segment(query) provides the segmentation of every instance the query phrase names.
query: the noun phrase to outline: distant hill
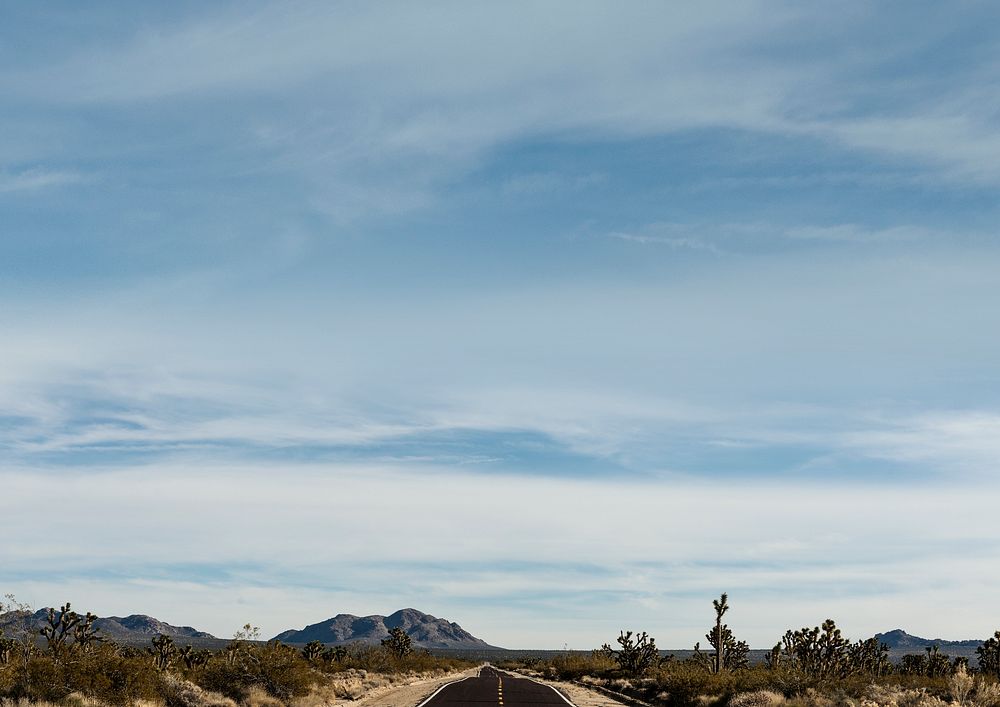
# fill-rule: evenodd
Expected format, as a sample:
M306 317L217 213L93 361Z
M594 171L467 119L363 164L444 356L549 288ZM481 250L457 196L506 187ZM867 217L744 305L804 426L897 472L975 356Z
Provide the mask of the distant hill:
M875 634L875 638L895 650L923 650L930 645L938 645L941 649L954 648L973 649L979 647L984 641L976 639L960 640L928 639L911 635L901 629L896 629L888 632Z
M464 630L458 624L426 614L414 609L402 609L388 616L375 615L362 617L346 614L340 614L325 621L307 626L301 630L289 630L276 635L275 639L288 643L307 643L314 640L333 645L358 642L377 645L394 628L402 628L410 637L415 647L434 649L490 649L494 647Z
M191 639L202 640L216 640L211 634L186 626L180 627L172 625L146 615L132 615L125 617L102 617L95 620L94 626L104 638L121 643L146 643L159 634L167 635L177 640ZM29 623L37 629L45 625L48 609L44 608L34 612L29 619ZM1 614L0 619L0 628L12 628L17 620L13 614Z

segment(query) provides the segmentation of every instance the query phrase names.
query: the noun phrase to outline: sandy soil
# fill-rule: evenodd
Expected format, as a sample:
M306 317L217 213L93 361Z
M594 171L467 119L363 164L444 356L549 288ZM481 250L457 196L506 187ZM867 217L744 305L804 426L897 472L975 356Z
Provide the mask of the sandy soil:
M403 686L376 689L351 704L361 707L415 707L445 684L470 676L477 675L479 668L436 679L419 681ZM600 693L572 684L531 678L541 683L554 687L571 700L576 707L623 707L622 703Z
M455 673L444 677L420 680L401 686L377 688L367 693L359 699L349 703L361 707L416 707L439 688L448 683L478 674L479 667L459 673Z

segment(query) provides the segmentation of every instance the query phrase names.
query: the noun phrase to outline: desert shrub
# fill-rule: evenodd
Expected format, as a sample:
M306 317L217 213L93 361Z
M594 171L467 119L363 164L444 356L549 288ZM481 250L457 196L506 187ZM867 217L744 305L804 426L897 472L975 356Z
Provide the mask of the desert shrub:
M727 703L728 707L776 707L786 701L785 697L780 693L768 690L758 690L750 692L739 693L733 696Z
M49 656L34 655L17 672L14 678L14 683L11 696L20 699L47 701L56 701L69 694L71 690L66 687L61 665Z
M994 681L985 678L981 676L977 676L974 689L973 700L977 707L995 707L1000 706L1000 684Z
M784 694L783 689L776 689L775 674L760 667L730 672L712 673L706 672L701 665L691 662L679 662L665 665L653 674L653 683L647 691L647 696L674 707L684 707L697 704L705 698L710 698L715 702L730 702L740 695L768 692L775 694Z
M114 645L102 645L92 650L82 653L74 660L67 661L64 666L66 683L71 691L77 691L110 705L131 705L141 699L154 699L159 696L160 676L149 660L143 657L133 657L120 654Z
M345 647L338 654L329 649L323 653L330 657L312 661L312 666L323 673L334 674L351 670L382 673L389 674L443 672L467 669L477 664L465 659L435 656L426 650L414 650L403 656L395 655L389 648L379 645L356 644Z
M609 674L617 668L617 663L603 651L593 651L589 653L576 652L563 654L552 657L544 667L543 672L547 677L564 680L575 680L587 676L599 676Z
M215 692L207 691L192 682L168 674L162 677L160 689L160 695L167 707L236 707L236 703L232 699Z
M400 667L405 659L395 659L388 650L381 646L367 645L354 645L349 648L348 656L342 663L343 668L376 672L392 672Z
M243 702L244 707L285 707L286 703L258 687L250 687Z
M148 660L122 655L114 645L104 644L85 650L64 651L59 655L37 652L24 664L12 667L4 682L4 692L13 698L42 701L62 701L70 694L78 693L108 705L129 705L141 700L155 700L160 694L159 676Z
M203 688L240 701L245 701L252 688L259 688L275 698L286 701L296 696L307 694L312 684L317 681L318 675L294 648L273 642L263 645L256 645L241 641L222 652L216 654L204 665L190 671L188 677Z
M952 675L947 678L949 691L954 701L961 705L965 705L969 696L975 685L975 680L967 671L964 664L960 664Z

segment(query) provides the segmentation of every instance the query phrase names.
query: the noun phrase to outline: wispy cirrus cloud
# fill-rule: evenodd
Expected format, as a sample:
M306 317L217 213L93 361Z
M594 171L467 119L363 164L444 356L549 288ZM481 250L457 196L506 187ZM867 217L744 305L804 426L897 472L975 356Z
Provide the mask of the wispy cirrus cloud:
M0 193L31 193L47 189L69 185L84 183L90 181L91 177L75 171L42 168L37 167L18 171L0 172Z
M655 222L642 225L630 231L614 231L608 234L610 238L640 245L660 245L675 249L699 250L722 256L752 255L764 248L779 251L803 245L888 246L912 244L936 246L952 243L973 243L991 240L991 234L984 230L951 230L912 224L898 224L886 227L879 227L856 223L808 224L787 225L772 223L688 223Z
M719 482L693 481L671 484L478 477L430 469L419 475L389 467L291 464L279 474L262 465L181 464L76 473L6 471L5 490L20 501L4 511L0 527L8 537L33 519L43 503L59 544L31 535L5 551L5 569L24 598L63 596L100 613L144 611L226 636L250 618L270 634L350 608L357 613L384 613L421 596L431 603L421 608L452 618L501 645L552 647L555 640L592 648L623 625L640 622L674 648L692 643L703 631L704 620L688 622L677 617L708 614L704 604L724 587L739 608L741 634L757 646L771 645L784 627L816 622L834 612L851 635L861 637L912 618L913 604L962 589L966 597L986 597L997 579L992 565L977 560L985 542L994 548L1000 539L984 530L981 519L992 514L989 495L964 486L902 489L860 496L851 486L779 488L761 482L725 482L730 493L720 495ZM980 619L972 602L948 602L919 626L929 632L976 635ZM935 517L935 524L916 524L905 539L898 537L899 517L886 507L900 507L917 517ZM731 519L725 529L703 524L705 507ZM868 610L872 589L893 600L875 612ZM80 516L79 508L116 510ZM734 544L730 527L741 527L740 541ZM780 607L774 602L774 587L782 587ZM558 640L550 623L562 626ZM284 608L259 612L271 603Z
M233 124L219 144L250 149L277 168L292 169L310 183L314 200L339 214L370 213L371 203L426 205L453 178L502 144L554 134L573 139L622 139L693 130L730 130L813 139L917 164L945 179L960 176L996 181L992 145L997 135L988 109L946 73L931 76L901 68L900 56L915 55L938 42L938 32L958 31L977 19L955 15L871 46L840 48L835 62L827 52L800 52L785 39L792 34L814 39L817 47L831 43L816 27L834 25L845 36L865 36L880 24L876 11L862 6L822 21L795 4L742 5L739 10L713 3L686 9L638 5L624 10L594 1L568 13L558 6L487 9L442 2L418 10L399 4L361 8L305 3L292 8L264 3L250 10L206 12L122 37L110 45L85 47L55 63L27 66L4 81L7 92L29 105L140 105L147 102L200 101L214 105L223 96L263 107L243 114L223 113ZM308 87L309 111L301 111L294 96L281 111L272 102ZM916 83L937 94L932 108L912 93ZM396 180L394 198L380 199L377 187L390 190ZM973 75L989 73L987 61Z
M950 596L989 597L998 532L987 502L995 496L998 337L995 112L982 90L993 83L995 9L979 7L767 4L449 3L356 5L259 1L239 6L19 9L0 28L0 164L0 485L0 536L15 537L0 553L12 589L41 604L68 599L103 612L142 611L226 634L249 619L283 629L341 611L381 612L412 604L476 627L466 615L487 616L482 635L501 643L594 646L627 624L656 630L663 645L688 645L702 635L704 602L728 588L754 618L745 635L766 646L788 625L811 625L835 610L859 636L894 625L956 638L978 635L973 616ZM899 507L943 522L899 534ZM722 506L731 522L705 529L705 514ZM42 503L51 503L52 527L31 523ZM101 189L74 189L98 174Z

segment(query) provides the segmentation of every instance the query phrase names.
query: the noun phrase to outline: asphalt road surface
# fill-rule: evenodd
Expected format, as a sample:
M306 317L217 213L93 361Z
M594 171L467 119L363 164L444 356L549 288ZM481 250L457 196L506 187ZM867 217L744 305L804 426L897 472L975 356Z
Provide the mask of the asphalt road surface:
M481 668L478 677L469 678L445 686L419 707L522 707L538 705L548 705L552 707L572 707L572 703L562 697L555 689L524 678L516 678L488 666Z

